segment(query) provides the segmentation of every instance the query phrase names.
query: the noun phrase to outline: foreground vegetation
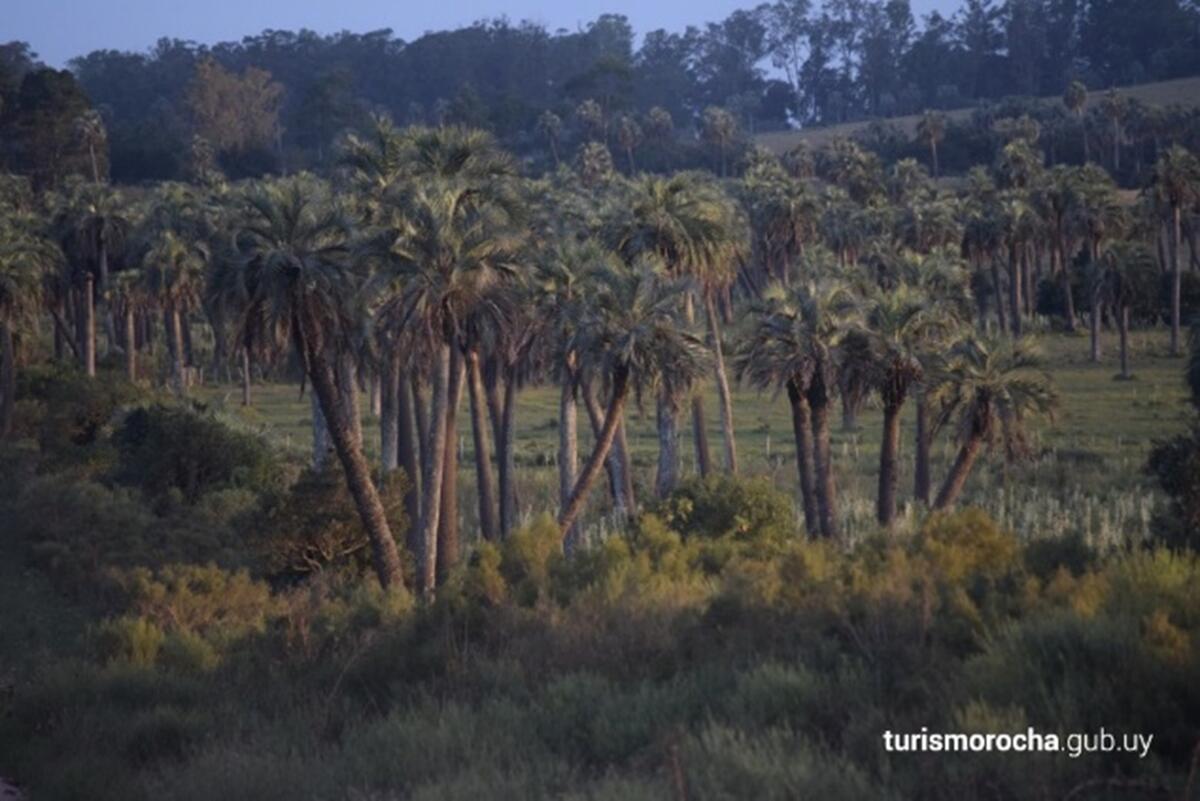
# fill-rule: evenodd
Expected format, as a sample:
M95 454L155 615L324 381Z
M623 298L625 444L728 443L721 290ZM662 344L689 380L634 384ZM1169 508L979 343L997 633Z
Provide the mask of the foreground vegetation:
M628 526L564 558L554 520L534 515L500 545L480 544L428 605L367 580L366 538L341 479L307 470L307 449L278 447L304 406L282 403L268 440L248 432L239 412L190 411L105 375L90 383L68 369L36 372L23 383L18 444L3 450L3 614L8 690L0 719L0 768L46 799L497 798L852 798L1060 797L1082 786L1098 797L1183 793L1194 745L1200 563L1192 554L1141 546L1137 521L1103 543L1072 510L1059 529L1018 519L1001 528L980 510L943 515L841 547L801 536L796 502L765 479L691 479ZM1145 397L1119 429L1099 432L1069 458L1058 444L1008 478L1054 497L1052 476L1095 493L1092 502L1115 514L1118 487L1154 492L1137 474L1145 447L1138 428L1181 428L1177 360L1126 383L1081 364L1065 378L1064 417L1078 425ZM952 757L882 752L882 731L960 731L1135 731L1155 734L1151 757L959 754ZM405 530L401 485L383 489L395 531ZM1086 342L1060 343L1065 377ZM857 448L846 438L839 457L850 472ZM766 457L745 449L747 465Z

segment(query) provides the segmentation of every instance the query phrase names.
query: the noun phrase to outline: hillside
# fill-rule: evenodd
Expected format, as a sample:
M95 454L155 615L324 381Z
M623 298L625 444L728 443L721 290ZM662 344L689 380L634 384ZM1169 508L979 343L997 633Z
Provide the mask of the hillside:
M783 154L803 141L813 147L820 147L835 139L849 137L868 127L875 119L865 119L841 124L794 131L778 131L762 134L755 137L757 143L776 154ZM1118 93L1146 104L1164 106L1175 104L1193 106L1200 104L1200 76L1135 85L1117 89ZM910 136L914 135L916 127L921 115L914 114L883 119ZM967 107L944 112L947 119L958 122L968 119L976 107ZM1087 105L1089 109L1096 107L1104 95L1102 91L1090 91ZM1055 96L1041 98L1043 103L1060 103L1061 99Z

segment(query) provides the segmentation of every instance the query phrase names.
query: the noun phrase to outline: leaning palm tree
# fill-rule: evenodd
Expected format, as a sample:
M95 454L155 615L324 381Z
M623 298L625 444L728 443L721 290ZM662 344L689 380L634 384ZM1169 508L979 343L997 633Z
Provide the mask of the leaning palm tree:
M1029 449L1027 423L1032 416L1052 415L1057 403L1057 396L1048 376L1040 370L1040 358L1034 345L1027 339L1012 341L971 336L959 342L951 351L949 362L935 392L935 400L944 419L956 419L960 444L959 451L934 503L936 509L951 508L959 497L978 457L986 447L1002 446L1007 459L1025 455Z
M796 420L797 456L809 530L834 539L839 533L836 492L830 438L829 415L836 384L838 353L847 336L860 329L858 300L845 284L833 279L820 282L810 282L787 290L775 284L768 290L762 303L754 307L752 333L744 339L735 361L739 374L758 386L781 385L787 388L795 416L798 409L808 413ZM808 477L812 483L812 499L808 498Z
M704 344L679 325L678 312L686 285L671 278L654 259L641 259L632 266L618 265L592 272L586 306L572 345L581 356L581 368L605 379L609 388L604 420L591 453L585 463L558 518L560 533L565 539L578 518L615 439L624 408L631 391L639 395L648 388L661 390L668 394L677 393L679 385L690 385L704 368Z
M361 432L353 424L348 404L356 399L354 384L339 367L349 349L349 340L359 321L352 303L360 280L352 255L347 224L322 185L305 175L251 189L246 195L240 224L233 237L234 253L241 266L237 279L242 299L238 328L256 327L258 339L292 344L312 385L372 549L375 570L383 588L402 587L403 577L398 551L364 453Z
M874 291L867 304L864 331L868 344L873 382L881 397L883 408L883 433L880 452L879 483L877 498L877 520L883 526L890 527L895 519L900 433L900 415L912 387L923 380L925 357L932 345L950 327L952 317L939 311L939 306L920 290L901 283L896 289Z

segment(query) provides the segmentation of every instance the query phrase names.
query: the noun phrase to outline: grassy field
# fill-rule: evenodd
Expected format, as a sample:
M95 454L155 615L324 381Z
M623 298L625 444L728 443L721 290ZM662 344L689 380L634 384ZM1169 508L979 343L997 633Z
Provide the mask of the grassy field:
M1165 331L1137 332L1132 339L1133 381L1115 380L1115 341L1106 342L1106 358L1099 366L1089 363L1087 336L1048 335L1042 338L1048 366L1062 397L1056 419L1037 428L1037 456L1030 462L1005 467L997 458L982 463L968 485L965 502L981 506L1025 538L1077 532L1099 546L1145 537L1157 499L1141 472L1151 441L1184 429L1186 413L1179 361L1167 358ZM557 389L531 386L520 393L517 439L518 489L522 518L556 508ZM744 474L767 476L779 488L794 492L796 475L787 399L739 388L734 395L739 454ZM834 447L845 527L852 538L872 532L880 421L878 408L868 407L860 416L856 430L834 430ZM239 393L232 387L206 387L197 397L227 412L302 457L311 444L309 407L294 385L256 385L253 408L241 409ZM638 488L652 488L657 446L650 403L644 409L632 408L628 428ZM460 414L460 511L466 536L473 536L476 515L469 417ZM913 425L911 403L904 420L901 487L906 519L912 523L917 512L910 502ZM935 483L942 477L955 449L949 430L935 444ZM713 458L720 459L720 429L715 395L710 393L706 407ZM605 487L601 481L593 495L592 533L604 531ZM694 472L695 459L688 426L680 425L685 440L680 446L684 475ZM366 413L363 422L372 456L378 450L378 421ZM581 450L588 448L590 431L581 412Z
M817 149L838 138L848 138L865 129L874 120L861 120L842 124L825 126L797 131L780 131L761 134L756 137L756 143L776 154L783 154L801 142ZM1167 106L1175 104L1193 106L1200 102L1200 78L1193 77L1118 88L1118 93L1150 105ZM914 136L921 115L905 115L884 120L895 126L908 137ZM969 119L974 108L963 108L944 112L948 120L959 122ZM1088 109L1092 108L1099 104L1105 93L1093 90L1088 96ZM1060 97L1048 97L1041 100L1045 103L1061 103Z

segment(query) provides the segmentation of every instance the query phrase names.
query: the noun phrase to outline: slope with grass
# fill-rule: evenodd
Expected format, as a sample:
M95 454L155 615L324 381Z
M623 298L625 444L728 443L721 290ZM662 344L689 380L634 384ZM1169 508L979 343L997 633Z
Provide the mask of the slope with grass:
M860 120L851 122L792 131L778 131L760 134L755 139L756 143L779 156L802 143L814 148L820 148L839 138L849 138L867 129L875 120ZM1148 105L1167 106L1176 104L1187 107L1200 106L1200 76L1117 88L1118 95L1135 99ZM879 119L879 121L893 125L906 137L913 138L922 115L916 114ZM969 119L975 108L967 107L943 112L948 121L960 123ZM1089 94L1087 104L1089 110L1096 107L1102 100L1104 92L1096 91ZM1044 104L1061 104L1061 98L1047 97L1038 101Z

